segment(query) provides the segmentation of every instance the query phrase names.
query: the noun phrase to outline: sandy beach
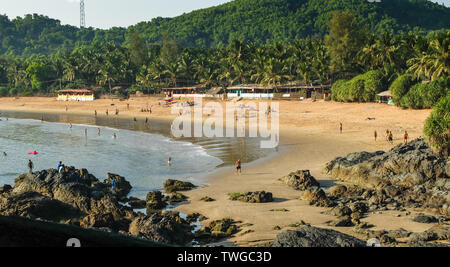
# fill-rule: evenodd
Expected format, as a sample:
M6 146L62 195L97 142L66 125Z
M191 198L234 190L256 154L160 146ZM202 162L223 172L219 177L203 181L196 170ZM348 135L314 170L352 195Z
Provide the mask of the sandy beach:
M206 216L211 220L229 217L245 224L241 232L229 240L240 246L257 246L264 245L273 240L277 234L284 230L289 229L288 225L297 223L302 220L314 226L334 229L351 235L358 236L349 228L342 227L334 228L326 224L335 217L322 213L328 209L310 206L299 199L299 192L292 189L277 180L293 171L301 169L310 170L312 175L320 182L322 187L328 187L334 183L321 171L325 163L339 156L344 156L351 152L389 150L393 145L385 141L384 131L389 128L394 134L394 145L402 142L403 132L407 130L411 139L421 136L424 122L431 110L405 110L384 104L370 103L363 104L349 103L297 101L279 101L280 133L280 145L275 156L244 165L242 175L236 175L231 167L223 168L213 174L208 181L207 186L183 193L189 197L189 203L175 208L185 213L197 212ZM105 111L109 110L109 116L113 116L116 108L120 110L119 117L141 119L147 117L151 120L172 120L177 116L171 113L171 108L162 106L163 101L155 98L142 99L138 98L124 101L114 100L96 100L92 102L59 102L52 98L0 98L0 111L18 111L42 113L85 115L93 116L96 109L98 116L106 116ZM403 228L413 232L423 232L433 225L412 222L411 218L417 211L411 211L411 215L405 216L404 212L394 211L386 211L381 214L371 214L362 220L374 225L374 230ZM228 193L235 192L258 191L272 191L275 201L271 203L253 204L228 200ZM206 195L216 200L212 202L199 201ZM140 110L152 106L152 114ZM378 140L374 142L374 130L378 132ZM339 133L339 123L343 124L343 132ZM279 226L282 230L274 230L274 226ZM245 104L251 100L238 102ZM397 217L397 213L402 213L402 217ZM271 211L282 209L288 211Z

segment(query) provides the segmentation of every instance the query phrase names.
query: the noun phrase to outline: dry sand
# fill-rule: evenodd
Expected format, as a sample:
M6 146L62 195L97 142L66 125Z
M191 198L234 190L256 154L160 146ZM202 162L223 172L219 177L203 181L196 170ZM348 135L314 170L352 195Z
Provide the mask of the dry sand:
M244 165L242 175L236 175L231 167L221 169L212 175L206 186L186 193L190 202L175 209L187 213L197 212L206 216L211 220L229 217L246 224L241 232L228 240L242 246L265 245L274 239L277 234L302 220L315 226L333 229L356 236L350 228L341 227L335 228L328 226L327 222L336 218L330 215L322 214L327 209L310 206L298 199L300 194L277 180L293 171L301 169L309 169L314 177L324 186L329 186L334 183L321 171L325 163L335 158L352 152L386 150L393 146L384 140L384 130L389 129L393 131L395 145L401 143L404 130L407 130L411 139L421 136L424 122L431 110L405 110L384 104L371 103L359 104L328 102L292 101L279 101L280 129L280 147L276 156ZM96 100L92 102L61 102L48 98L0 98L0 110L20 111L46 113L66 113L84 115L93 115L95 110L103 117L107 108L112 117L117 106L120 111L119 117L131 117L169 120L177 116L170 113L170 108L158 105L159 99L131 99L126 101L112 100ZM417 212L413 211L409 217L401 212L401 217L397 217L398 211L387 211L380 214L372 214L362 220L375 225L375 230L404 228L409 231L420 232L427 230L433 225L412 222L411 217ZM228 192L262 191L272 192L275 199L274 203L254 204L228 200ZM148 105L152 107L152 114L139 112ZM204 196L212 197L216 200L212 202L199 201ZM375 129L378 133L378 142L374 141L373 136ZM339 133L339 122L343 122L343 134ZM274 226L280 226L283 230L274 230ZM270 211L284 208L288 211ZM131 105L127 111L127 103ZM67 104L68 110L64 111Z

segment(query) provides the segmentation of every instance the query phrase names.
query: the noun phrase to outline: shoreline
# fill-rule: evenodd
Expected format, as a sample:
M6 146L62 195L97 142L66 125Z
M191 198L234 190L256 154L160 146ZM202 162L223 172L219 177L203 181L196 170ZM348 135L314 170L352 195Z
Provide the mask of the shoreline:
M385 141L382 135L384 129L393 129L396 146L403 141L398 137L403 130L407 129L412 140L422 135L423 124L431 110L401 110L400 108L374 103L355 104L355 103L280 101L280 145L279 152L267 157L243 165L243 172L241 176L234 175L232 166L224 166L208 174L206 186L182 193L189 197L188 203L177 206L174 210L187 214L197 212L210 218L202 223L206 224L211 220L230 217L247 225L235 236L226 240L241 246L264 246L284 230L291 229L288 225L297 223L301 220L314 226L336 230L357 237L362 237L347 227L331 227L326 223L336 217L322 213L328 208L313 207L298 199L300 193L288 187L277 180L293 171L304 169L310 170L312 175L320 182L322 187L328 187L335 182L321 172L324 164L338 156L345 156L351 152L387 150L394 146ZM374 230L403 228L412 232L422 232L430 228L433 224L422 224L411 221L416 212L412 211L410 216L397 217L398 211L387 211L382 214L373 214L361 220L375 225ZM58 104L59 111L54 109L41 109L37 111L38 106L31 106L38 99L31 99L30 104L23 98L25 106L12 105L6 106L0 103L0 110L25 111L33 110L37 113L54 112L58 114L93 115L92 108L103 108L112 101L101 100L97 103L89 103L89 109L83 110L69 108L68 114L64 110L64 103L51 102ZM273 192L275 201L270 203L252 204L228 200L227 194L232 192L259 191ZM176 117L157 107L153 116L131 112L121 112L119 116L123 118L144 117L149 116L150 120L161 119L166 121ZM198 199L207 195L217 200L211 202L203 202ZM378 132L379 141L374 142L372 135L375 128ZM344 131L340 135L338 131L339 121L344 123ZM136 103L143 105L152 100L144 100ZM287 212L271 211L277 209L287 209ZM274 230L274 226L280 226L282 230ZM371 116L377 120L368 120ZM83 103L75 103L82 107Z

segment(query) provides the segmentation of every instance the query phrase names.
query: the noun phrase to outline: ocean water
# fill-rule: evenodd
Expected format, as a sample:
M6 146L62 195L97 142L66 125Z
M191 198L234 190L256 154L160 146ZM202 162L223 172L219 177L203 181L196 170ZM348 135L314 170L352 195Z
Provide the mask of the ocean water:
M210 139L206 138L188 139L173 139L168 132L169 124L150 122L150 127L146 123L124 119L60 116L62 115L48 115L42 120L33 115L16 113L12 115L8 114L8 120L1 116L0 124L0 185L7 184L14 185L14 179L23 173L28 171L27 163L30 158L34 162L34 170L55 168L60 160L66 165L86 169L100 180L104 180L108 172L118 174L125 177L131 184L133 188L130 195L135 197L144 198L149 191L163 188L164 181L168 179L176 179L190 181L199 186L206 181L207 174L222 166L231 165L237 158L241 158L243 162L249 162L268 155L271 151L258 149L259 139L250 139L242 143L242 138L230 138ZM37 151L38 155L30 155L26 151ZM168 166L168 157L172 157L172 165ZM112 138L114 133L118 138ZM5 151L7 156L1 155ZM68 127L71 122L72 128Z

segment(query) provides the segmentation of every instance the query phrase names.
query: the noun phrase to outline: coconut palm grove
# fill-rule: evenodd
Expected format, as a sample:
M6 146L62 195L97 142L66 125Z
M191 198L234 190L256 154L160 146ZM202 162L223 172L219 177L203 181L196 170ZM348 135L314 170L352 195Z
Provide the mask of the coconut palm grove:
M59 21L36 14L10 19L6 16L0 16L0 96L53 95L55 90L85 88L94 89L96 94L110 94L113 87L121 86L114 94L125 96L141 91L145 93L159 93L163 87L203 85L207 88L218 87L226 88L238 84L257 84L275 87L296 81L306 84L326 85L333 86L327 100L350 102L375 102L379 92L390 90L395 104L402 107L415 109L432 108L437 104L444 111L433 115L427 125L427 134L432 135L438 131L439 138L431 138L438 148L444 149L448 143L449 120L450 26L450 8L427 1L398 0L377 2L343 0L339 1L310 0L306 1L282 0L271 1L237 0L220 6L199 10L173 18L158 18L126 28L113 28L106 30L61 25ZM407 8L408 12L396 12Z

